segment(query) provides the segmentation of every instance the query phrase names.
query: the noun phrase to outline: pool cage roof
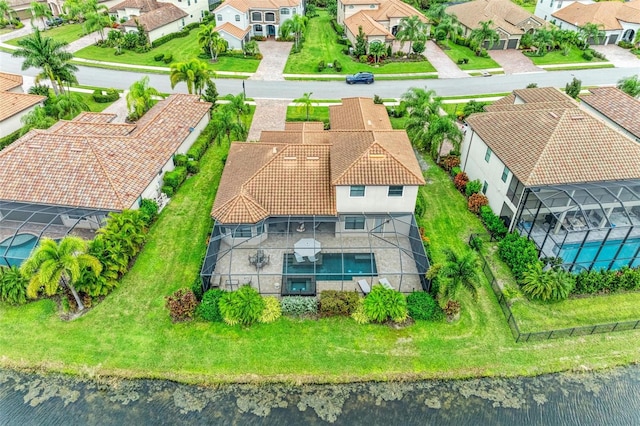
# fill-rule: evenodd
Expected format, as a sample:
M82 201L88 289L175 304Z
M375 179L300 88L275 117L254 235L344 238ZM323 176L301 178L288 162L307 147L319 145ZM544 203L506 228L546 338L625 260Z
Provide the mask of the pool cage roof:
M371 270L362 276L393 277L395 287L401 291L409 292L420 289L429 289L424 276L429 266L420 234L412 214L360 214L335 216L298 216L270 217L256 224L236 224L232 225L215 223L201 273L204 287L208 288L213 277L218 276L222 282L241 283L247 281L258 288L261 293L270 293L277 290L269 289L269 284L280 281L284 276L296 275L294 262L295 244L302 239L312 239L321 244L320 257L325 256L325 267L330 257L346 253L356 255L373 253ZM341 257L341 268L330 271L323 270L322 262L310 264L309 274L321 280L352 283L359 275L352 276L345 259ZM259 269L248 261L259 251L268 257L268 265ZM353 231L363 226L361 230ZM251 233L252 238L246 238ZM335 289L345 289L341 286Z
M94 230L102 226L109 211L75 207L25 203L12 201L0 201L0 266L18 266L30 255L30 250L18 250L19 246L25 245L25 238L21 238L20 235L32 235L38 241L44 237L55 239L60 239L70 234L78 235L86 239L93 238ZM99 219L87 228L86 219L91 216ZM85 225L80 228L77 226L84 221Z

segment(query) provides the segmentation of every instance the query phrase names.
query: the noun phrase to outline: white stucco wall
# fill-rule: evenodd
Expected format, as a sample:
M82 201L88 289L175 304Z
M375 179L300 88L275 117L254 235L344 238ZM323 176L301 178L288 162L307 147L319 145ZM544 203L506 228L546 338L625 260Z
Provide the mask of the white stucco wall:
M248 13L243 13L232 7L223 4L214 11L216 27L228 22L239 28L244 29L249 25L249 17ZM240 16L240 21L236 21L236 15Z
M183 19L178 19L180 20L175 21L164 26L148 32L150 42L152 42L163 36L176 32L180 31L183 27ZM188 23L184 17L184 25L187 25ZM127 31L131 31L128 29L132 27L127 27ZM135 27L133 27L133 31L136 31Z
M44 103L39 103L12 116L0 122L0 138L8 135L14 132L23 127L21 120L22 117L34 110L36 106L40 106Z
M232 36L226 32L224 31L219 31L220 36L225 40L226 40L228 44L228 48L231 50L241 50L242 48L242 40L240 40Z
M184 0L180 1L176 0L159 0L160 2L165 3L170 3L174 5L189 14L189 16L185 17L186 24L194 22L199 22L204 15L204 11L208 11L208 0Z
M345 20L356 13L362 10L378 10L378 4L350 5L345 5L339 1L338 3L337 20L338 24L343 25Z
M338 213L364 213L413 212L415 208L415 204L418 190L418 186L404 186L402 197L388 197L388 186L365 186L365 197L350 197L350 186L336 186L336 206Z
M575 0L538 0L535 8L534 15L546 20L550 22L552 18L552 14L576 2ZM580 0L579 3L586 4L592 4L595 2L591 0Z

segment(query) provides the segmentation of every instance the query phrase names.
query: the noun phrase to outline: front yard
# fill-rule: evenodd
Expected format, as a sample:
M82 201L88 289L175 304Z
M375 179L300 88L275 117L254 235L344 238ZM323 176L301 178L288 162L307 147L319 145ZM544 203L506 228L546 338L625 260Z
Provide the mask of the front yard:
M449 40L444 40L442 48L443 52L449 56L454 63L458 64L458 67L463 70L479 70L497 68L502 68L499 64L489 57L484 57L476 56L474 52L470 48L453 43ZM460 60L464 60L465 58L469 62L461 64L457 62Z
M607 62L605 60L594 57L590 62L582 57L583 51L572 45L569 54L565 56L561 50L556 50L549 52L543 56L527 55L535 65L541 66L545 65L564 64L589 64L595 62Z
M65 42L70 43L84 36L84 30L82 24L75 23L73 24L65 24L57 27L53 27L42 32L43 37L44 36L50 37L60 42ZM8 40L6 44L17 46L17 41L28 36L25 36L14 39ZM105 35L108 30L109 29L105 29ZM27 22L26 25L30 25Z

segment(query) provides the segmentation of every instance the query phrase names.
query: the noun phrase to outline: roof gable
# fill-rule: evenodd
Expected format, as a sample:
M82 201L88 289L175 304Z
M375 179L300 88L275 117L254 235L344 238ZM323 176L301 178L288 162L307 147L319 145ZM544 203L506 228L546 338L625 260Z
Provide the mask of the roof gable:
M447 13L456 15L461 24L471 29L479 28L479 22L493 21L492 28L499 30L508 35L524 34L525 31L520 27L524 22L529 22L535 26L542 26L546 22L540 18L535 16L509 0L475 0L453 5L446 8Z
M578 2L573 3L566 7L552 14L552 16L556 18L576 26L583 26L587 23L592 23L601 25L603 30L618 30L623 28L619 21L640 24L640 2L623 3L616 1L606 1L589 4L585 4Z
M640 138L640 100L632 97L614 87L601 87L590 89L590 94L581 95L580 99L597 111L632 134L637 138Z

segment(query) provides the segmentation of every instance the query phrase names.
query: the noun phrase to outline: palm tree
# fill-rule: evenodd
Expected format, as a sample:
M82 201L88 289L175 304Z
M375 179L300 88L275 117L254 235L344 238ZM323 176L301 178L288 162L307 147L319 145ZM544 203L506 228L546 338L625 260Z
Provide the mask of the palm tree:
M7 20L8 24L12 27L13 26L12 21L12 15L15 11L11 8L11 5L6 1L8 0L0 0L0 16Z
M374 58L375 63L379 62L380 57L385 55L387 50L385 44L377 40L372 42L369 45L369 52Z
M212 61L216 61L219 54L227 50L228 46L228 42L217 32L214 25L206 25L202 24L198 33L198 42L201 47L207 47L209 51Z
M259 52L259 50L258 43L254 40L250 40L243 45L243 50L245 55L254 56Z
M525 295L532 299L544 301L558 301L566 299L573 288L575 284L575 277L571 274L559 268L554 268L547 270L542 266L542 262L535 262L523 275L523 281L522 290Z
M234 114L228 104L215 109L212 117L214 138L217 144L221 144L225 137L225 135L229 144L231 143L231 135L233 134L238 135L244 133L244 127L235 120L234 119Z
M32 111L22 117L21 120L23 127L20 134L26 134L29 130L34 129L46 129L52 126L56 121L54 118L48 115L45 108L41 106L36 106Z
M139 80L133 83L130 87L126 97L127 107L130 113L135 115L138 118L148 111L153 105L153 96L160 96L160 94L156 89L149 86L149 77L146 76Z
M454 36L459 36L463 34L463 30L457 19L456 15L445 15L440 21L435 29L435 33L436 39L441 40L446 38L453 39Z
M600 40L605 37L605 33L602 30L602 24L597 24L588 22L583 26L579 28L579 33L581 37L585 47L585 49L589 47L589 40L593 40L594 44L599 44Z
M146 239L146 223L143 216L139 210L125 210L120 213L109 215L108 224L99 230L98 234L108 239L112 240L119 241L128 255L129 259L135 257L141 249Z
M448 17L452 17L456 19L455 15L451 15L447 14L445 5L441 3L431 4L426 14L431 21L438 23L438 25L445 19Z
M68 93L66 94L62 94L51 99L51 103L53 107L57 112L57 117L60 119L71 119L83 111L90 111L90 109L81 96L77 94Z
M636 98L640 95L640 80L638 75L634 75L629 77L625 77L618 81L617 88L629 95Z
M41 239L39 245L29 259L23 263L21 270L30 280L27 289L27 296L34 299L43 287L45 294L50 296L56 293L61 283L71 291L80 311L84 310L84 306L73 284L80 278L83 268L91 268L96 276L100 274L102 267L99 261L93 256L87 254L87 242L77 237L67 236L58 243L48 238Z
M194 93L194 88L200 95L207 82L211 80L211 76L206 63L196 59L193 59L187 62L171 64L170 79L172 90L179 82L184 81L186 84L189 95Z
M397 38L401 43L402 48L405 42L409 41L409 52L412 52L412 45L414 41L426 39L426 26L417 15L409 17L404 17L400 20L398 33L397 31L396 35Z
M237 124L242 128L244 128L244 124L242 120L242 117L249 112L249 107L246 103L246 99L243 93L241 93L235 96L228 96L229 102L226 106L231 112L235 115ZM240 133L244 134L244 131Z
M446 260L439 272L439 276L446 278L440 285L440 290L445 299L450 300L456 297L462 287L466 290L476 299L477 295L478 266L476 254L469 250L460 255L449 249L445 249L444 254Z
M306 27L308 20L307 16L299 15L295 15L291 20L291 29L294 34L295 40L295 45L297 49L303 34L306 29Z
M75 65L68 63L74 56L63 49L69 43L57 41L49 37L43 37L39 29L36 28L32 34L18 41L19 48L14 51L12 57L23 57L22 71L32 67L42 68L42 73L37 76L36 83L42 78L47 78L51 81L55 94L59 93L58 83L61 77L65 77L67 81L78 69Z
M298 105L296 106L300 109L304 108L306 111L306 121L309 121L309 116L311 115L309 114L313 112L313 104L311 98L312 92L308 92L310 93L304 93L303 97L295 99L294 102Z
M476 49L476 53L479 54L484 47L484 43L487 42L487 48L490 50L499 39L499 35L496 30L492 29L493 23L492 19L487 21L480 21L479 23L480 27L473 30L470 35L470 39L473 40L478 47Z
M102 11L92 12L86 15L86 19L83 26L86 33L90 33L97 30L101 37L102 42L104 42L104 28L110 26L111 20L109 16L106 12ZM106 8L106 6L102 6Z
M454 150L459 151L463 137L463 135L453 118L447 115L432 115L430 118L427 130L425 134L426 137L424 141L429 148L430 153L433 158L437 159L441 157L441 151L445 141L448 141L452 143Z
M554 41L553 35L551 31L544 29L538 29L534 34L532 38L532 45L536 47L538 56L544 56L552 45Z
M32 16L31 23L33 27L34 20L41 19L43 24L43 29L47 28L46 22L46 18L52 18L52 13L47 4L38 2L34 0L30 5Z

